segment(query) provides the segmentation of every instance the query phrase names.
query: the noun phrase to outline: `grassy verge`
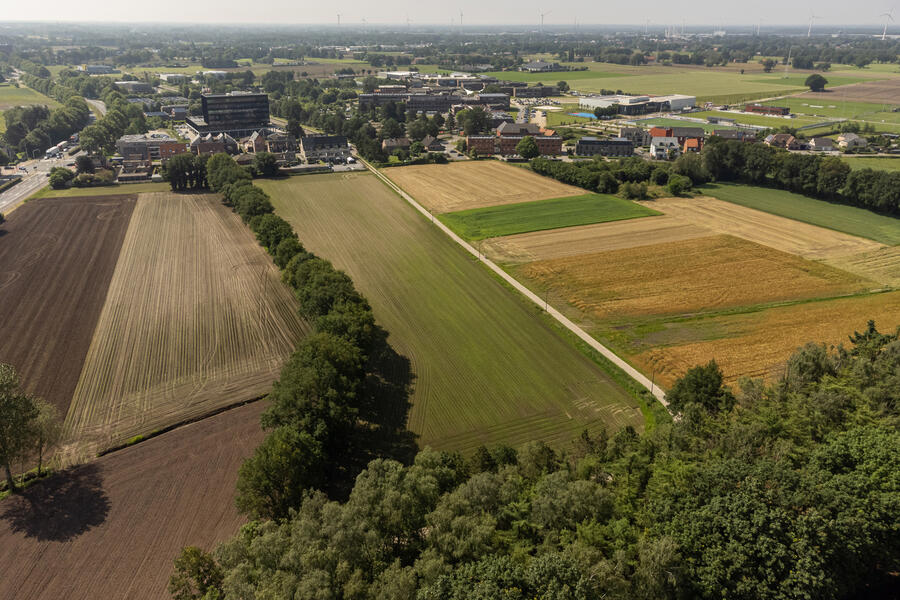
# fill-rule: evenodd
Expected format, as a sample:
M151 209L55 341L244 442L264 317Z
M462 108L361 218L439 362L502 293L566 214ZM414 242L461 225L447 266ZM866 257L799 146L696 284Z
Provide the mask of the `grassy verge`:
M28 199L71 197L89 196L92 197L109 195L132 194L151 192L164 192L171 191L169 184L165 182L147 182L145 183L119 184L104 186L81 188L71 188L59 190L54 190L47 186L41 189Z
M661 214L625 199L603 194L583 194L583 195L473 209L439 215L440 220L460 236L472 241L521 233L636 218Z

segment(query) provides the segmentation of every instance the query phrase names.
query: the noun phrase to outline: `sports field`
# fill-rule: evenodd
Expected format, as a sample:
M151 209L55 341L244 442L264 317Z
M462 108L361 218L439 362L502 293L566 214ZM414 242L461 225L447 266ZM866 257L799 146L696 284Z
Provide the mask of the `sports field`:
M728 235L705 237L533 262L512 269L518 278L528 282L530 288L546 292L571 308L579 321L634 316L695 313L732 307L846 294L873 287L873 283L835 268Z
M213 195L180 195L153 192L139 197L65 424L69 435L83 447L105 447L170 424L194 417L229 404L265 395L305 329L296 312L296 302L271 261L245 225Z
M659 117L640 119L634 120L635 123L643 127L647 128L656 126L661 127L695 127L702 128L708 135L714 130L733 129L737 129L736 126L721 124L712 124L704 122L699 122L682 119Z
M24 86L20 87L16 87L9 84L0 84L0 111L16 106L42 104L51 107L59 106L58 102L51 98ZM5 121L0 114L0 121L3 121L3 126L5 129Z
M443 214L438 217L457 234L469 240L478 240L529 232L653 216L660 213L630 201L609 195L591 193L574 196L481 208Z
M563 440L604 424L613 430L627 424L642 428L643 420L634 400L603 371L557 332L536 308L509 291L456 245L370 173L345 173L260 181L261 187L271 195L277 213L291 222L305 246L347 272L371 303L377 320L390 334L389 341L398 352L408 357L415 376L409 427L420 436L420 446L467 450L480 444L504 441L514 445L533 439ZM524 176L539 177L522 170Z
M715 111L703 111L699 112L690 113L690 117L695 118L707 119L710 117L717 117L727 119L731 119L740 124L760 126L769 128L792 127L797 127L819 123L826 119L813 117L806 117L784 118L767 116L737 112ZM781 104L780 100L772 102L774 104Z
M462 210L585 194L583 189L563 184L525 169L492 160L479 161L462 161L441 165L418 165L385 169L384 173L395 183L419 201L425 207L435 213L453 212Z
M707 185L700 189L703 193L725 201L803 222L873 240L888 245L900 245L900 219L877 214L864 209L840 204L830 203L785 191L759 187L723 183Z

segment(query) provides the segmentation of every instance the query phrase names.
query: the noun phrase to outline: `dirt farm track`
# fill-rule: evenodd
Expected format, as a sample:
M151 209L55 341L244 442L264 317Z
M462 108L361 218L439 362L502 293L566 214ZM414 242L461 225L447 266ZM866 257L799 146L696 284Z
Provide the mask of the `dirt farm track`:
M184 545L194 545L209 549L234 535L243 521L232 503L239 466L263 437L258 420L265 403L257 402L188 425L56 476L0 504L0 598L7 600L157 600L169 598L166 587L174 558Z
M28 390L56 405L61 415L65 415L78 380L106 294L135 204L135 196L106 196L101 198L79 198L47 199L30 202L18 208L0 228L0 323L4 324L0 342L0 362L14 364Z

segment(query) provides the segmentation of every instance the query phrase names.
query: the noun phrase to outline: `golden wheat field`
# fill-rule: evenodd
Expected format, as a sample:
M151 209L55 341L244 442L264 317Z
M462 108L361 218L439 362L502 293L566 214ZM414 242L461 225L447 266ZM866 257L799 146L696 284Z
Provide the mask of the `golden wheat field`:
M851 235L782 217L713 198L703 196L691 198L667 198L640 202L646 206L687 223L707 228L713 231L731 235L810 259L827 259L872 251L883 248L883 244Z
M385 169L384 173L426 208L435 213L441 213L538 200L583 195L585 190L558 182L554 179L536 174L529 170L494 161L460 161L447 164L418 165Z
M827 261L830 265L855 273L891 287L900 287L900 246L892 246L852 255L833 258Z
M240 219L221 205L216 196L156 193L139 196L65 423L69 436L80 449L102 447L266 393L306 327L297 316L294 297L280 281L279 272Z
M821 342L831 345L847 343L850 333L864 329L869 319L873 319L881 332L894 332L900 324L900 291L859 297L844 298L772 308L759 312L715 316L704 327L728 333L728 337L655 347L630 358L646 373L652 373L663 386L669 386L689 368L715 359L731 383L742 377L768 377L781 375L787 359L794 350L810 341ZM689 328L694 325L688 322L677 327Z
M852 293L876 286L872 282L832 267L731 236L716 235L705 237L535 262L514 268L516 275L532 284L535 289L548 290L551 297L558 298L581 313L580 317L603 319L634 315L682 314L781 301L788 301Z

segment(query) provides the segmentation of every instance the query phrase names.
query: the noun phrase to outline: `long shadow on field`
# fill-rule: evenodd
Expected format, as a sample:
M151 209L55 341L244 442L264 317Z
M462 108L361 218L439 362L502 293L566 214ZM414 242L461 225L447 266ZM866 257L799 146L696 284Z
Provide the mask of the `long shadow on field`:
M110 503L103 489L103 481L97 465L89 464L84 466L59 473L22 491L17 497L11 497L4 503L0 519L7 521L11 530L42 541L66 542L105 522L109 509Z
M410 464L418 451L417 436L406 428L411 403L410 399L415 378L408 358L396 352L387 342L387 333L381 330L381 339L369 353L370 357L363 395L364 399L359 413L360 423L345 446L346 455L338 461L334 461L340 471L329 476L332 488L329 493L333 497L346 498L353 486L356 475L366 467L370 461L379 458L393 459L405 464Z

